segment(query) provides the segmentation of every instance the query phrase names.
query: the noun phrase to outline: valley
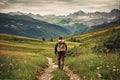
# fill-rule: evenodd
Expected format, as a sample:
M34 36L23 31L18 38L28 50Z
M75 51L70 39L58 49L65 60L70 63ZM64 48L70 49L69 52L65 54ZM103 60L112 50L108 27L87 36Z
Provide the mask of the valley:
M120 37L120 24L116 24L111 26L100 29L93 31L77 35L68 36L64 36L64 38L68 46L68 50L65 59L65 65L76 74L81 78L85 80L91 80L89 79L95 80L99 79L100 80L104 80L102 79L109 80L118 80L120 79L119 75L120 75L120 49L119 45L120 43L119 35ZM52 41L43 41L39 39L30 38L21 36L17 36L8 34L2 34L1 32L0 37L0 43L1 47L0 54L0 79L13 79L32 80L37 79L37 75L43 74L43 70L48 67L48 62L46 58L47 57L48 57L52 58L54 63L57 64L57 58L55 57L54 50L55 43L57 42L57 39L55 39L51 42ZM58 69L54 69L53 74L53 76L51 80L69 80L70 78L68 74L64 70L62 71ZM114 50L110 51L110 49L106 47L103 43L109 41L109 38L113 43L116 39L117 44L112 48L115 48L115 52ZM76 39L73 41L71 41L71 38ZM110 37L113 36L112 38Z

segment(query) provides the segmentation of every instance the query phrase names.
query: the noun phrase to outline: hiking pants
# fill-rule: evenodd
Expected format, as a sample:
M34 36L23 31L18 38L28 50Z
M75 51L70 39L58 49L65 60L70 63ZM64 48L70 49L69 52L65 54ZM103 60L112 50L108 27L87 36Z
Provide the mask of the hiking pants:
M58 52L58 65L59 69L63 69L64 65L64 63L65 51L62 51Z

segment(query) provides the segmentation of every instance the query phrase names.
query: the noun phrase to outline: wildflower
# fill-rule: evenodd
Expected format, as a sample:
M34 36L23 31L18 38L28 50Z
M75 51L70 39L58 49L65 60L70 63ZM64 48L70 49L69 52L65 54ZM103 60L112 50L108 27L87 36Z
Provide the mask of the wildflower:
M92 59L91 62L92 63L93 63Z
M117 70L115 69L111 70L114 72Z
M103 76L100 74L98 74L98 77L101 78Z
M99 67L102 68L102 66Z
M100 68L101 67L97 67L98 71Z
M8 64L11 66L14 64L10 63Z
M3 67L3 64L1 64L1 67Z
M116 70L119 71L119 69Z
M84 80L86 77L87 76L83 76Z
M20 68L17 70L20 71Z
M106 65L107 69L109 66L110 65Z
M116 66L113 66L113 68L116 68Z
M101 57L102 57L102 55L98 56Z
M24 64L25 63L28 61L24 60Z
M102 63L104 63L104 61L99 62Z

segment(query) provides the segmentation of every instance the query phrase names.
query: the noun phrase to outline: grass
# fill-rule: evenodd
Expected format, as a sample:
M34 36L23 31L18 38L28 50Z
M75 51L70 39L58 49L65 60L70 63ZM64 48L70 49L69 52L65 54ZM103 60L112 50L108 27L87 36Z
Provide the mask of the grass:
M4 54L0 54L0 65L1 63L0 70L1 73L0 78L3 79L12 79L16 80L14 79L29 80L33 80L37 77L35 76L38 75L37 71L39 71L46 67L47 61L43 56L33 55L29 54L31 55L20 55L22 54L18 55L19 54L15 55L8 54L4 53L6 54L2 53Z
M84 54L83 56L83 54L77 57L72 58L74 57L68 57L66 61L66 64L76 73L83 78L85 78L85 80L89 80L91 78L93 80L99 79L102 80L102 79L109 80L119 80L120 71L118 70L120 70L120 66L119 64L120 60L118 56L116 54L114 55L111 54L106 56L93 54Z
M54 54L54 47L56 42L46 42L48 41L43 42L39 40L29 38L18 36L11 35L5 34L0 34L0 43L1 47L0 54L0 79L12 79L17 80L15 79L28 80L32 80L36 79L36 76L40 74L47 65L47 61L46 56L52 57L57 64L57 59ZM55 75L53 79L56 79L59 74L65 74L65 72L58 70L54 71ZM76 46L80 44L79 43L75 43L75 44L72 42L65 42L67 43L69 48L70 48L76 45ZM67 80L68 75L60 75L61 79Z
M72 37L76 37L76 39L83 40L81 44L78 46L71 49L69 49L69 57L67 57L66 62L65 61L66 65L67 65L76 73L82 78L85 80L118 80L120 79L119 74L120 76L120 51L119 49L114 52L110 52L106 54L104 53L99 53L99 54L92 51L92 49L95 45L102 44L102 41L106 40L107 36L108 38L110 34L111 36L111 29L115 28L117 28L116 30L118 31L120 27L119 26L119 25L115 26L110 27L110 29L108 28L100 30L98 30L94 32L84 33L86 34L72 36ZM68 41L70 38L71 37L67 37ZM87 34L87 38L86 36Z
M118 25L114 26L109 27L111 28L106 28L92 32L86 33L79 35L77 35L65 37L66 42L68 46L68 55L65 60L65 64L70 68L82 78L85 80L118 80L120 79L119 74L120 76L120 50L115 51L117 52L113 52L106 54L102 53L100 54L93 52L92 49L95 45L101 44L103 40L105 40L111 33L111 32L113 29L120 30L120 26ZM0 43L1 47L0 54L0 79L10 79L17 80L15 79L28 80L34 80L39 73L38 71L42 72L42 71L47 65L47 59L44 57L48 56L53 58L56 64L57 62L57 60L54 54L54 46L56 42L43 42L37 39L34 39L18 36L4 34L0 34ZM69 80L69 78L65 72L57 69L57 70L54 71L54 77L51 79L54 80ZM73 37L80 41L82 43L73 42L69 42L69 41L71 37Z
M64 72L66 71L58 70L58 69L54 71L55 76L50 80L69 80L69 76Z
M1 40L0 45L1 45L0 56L0 79L12 79L17 80L15 79L26 80L32 80L36 79L36 76L40 74L38 73L41 72L46 66L47 68L47 60L45 56L40 53L46 49L41 47L41 44L43 44L43 42L37 40L21 37L10 35L4 34L0 34L0 42Z

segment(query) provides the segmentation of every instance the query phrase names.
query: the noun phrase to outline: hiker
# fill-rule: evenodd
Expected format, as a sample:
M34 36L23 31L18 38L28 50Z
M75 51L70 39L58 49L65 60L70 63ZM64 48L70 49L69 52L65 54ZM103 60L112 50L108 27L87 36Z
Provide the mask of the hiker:
M66 53L67 47L67 46L65 42L62 37L59 37L58 41L55 46L55 55L59 56L58 57L58 68L62 70L63 70L64 64L64 58Z

